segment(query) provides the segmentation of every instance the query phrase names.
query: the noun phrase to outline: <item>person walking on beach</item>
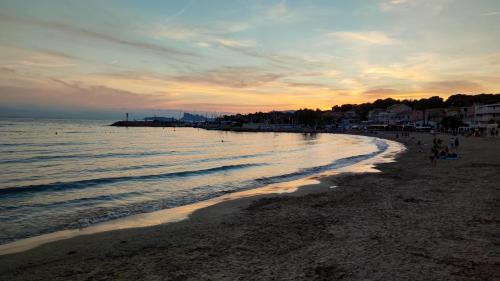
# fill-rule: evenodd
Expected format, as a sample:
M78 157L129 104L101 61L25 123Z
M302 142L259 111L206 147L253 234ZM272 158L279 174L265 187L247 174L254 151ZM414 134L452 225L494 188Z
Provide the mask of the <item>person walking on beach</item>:
M432 167L436 167L438 156L439 158L439 151L437 145L438 144L434 145L433 146L431 149L431 154L430 158Z
M459 144L459 140L457 136L455 139L455 148L458 148Z

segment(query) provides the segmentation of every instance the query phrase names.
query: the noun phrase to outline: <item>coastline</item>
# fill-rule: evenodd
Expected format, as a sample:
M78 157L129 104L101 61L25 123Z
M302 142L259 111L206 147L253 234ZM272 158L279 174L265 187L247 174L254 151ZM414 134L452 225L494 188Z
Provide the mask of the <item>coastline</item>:
M0 257L0 280L48 280L123 279L154 280L158 279L235 280L314 279L321 280L330 278L345 279L426 280L433 279L462 280L474 278L484 280L498 278L499 255L498 250L498 221L493 215L498 212L498 196L500 139L463 139L458 151L461 158L456 161L441 161L436 168L429 167L428 146L418 147L415 142L409 142L407 152L399 156L396 162L376 165L382 173L347 174L322 178L319 192L301 193L304 188L287 196L272 196L252 197L224 202L195 212L189 220L146 228L112 231L58 241L24 252ZM432 137L426 134L414 135L428 145Z
M316 173L311 175L290 181L280 182L246 190L235 192L194 203L147 213L142 213L95 224L84 228L76 229L68 229L39 235L14 241L9 243L0 245L0 256L26 251L45 244L65 239L68 239L84 235L90 235L108 231L113 231L134 228L152 227L158 225L178 222L184 220L189 219L192 214L208 207L228 201L246 199L255 200L260 197L271 196L276 196L280 194L289 194L293 196L296 193L304 194L321 191L325 191L328 187L323 183L322 178L329 176L338 176L344 173L354 173L377 172L379 171L373 168L377 164L393 160L395 156L406 148L397 142L387 140L383 140L387 146L381 151L371 157L347 166ZM242 200L246 202L235 202L229 205L242 207L246 204L248 204L247 200ZM377 137L369 137L377 140Z

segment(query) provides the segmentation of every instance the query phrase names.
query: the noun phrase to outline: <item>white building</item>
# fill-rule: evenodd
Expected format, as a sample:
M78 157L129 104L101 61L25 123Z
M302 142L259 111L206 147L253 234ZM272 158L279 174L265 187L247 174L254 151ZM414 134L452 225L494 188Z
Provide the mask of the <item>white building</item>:
M495 103L497 104L477 105L475 106L474 115L474 121L476 124L493 123L500 123L500 103Z

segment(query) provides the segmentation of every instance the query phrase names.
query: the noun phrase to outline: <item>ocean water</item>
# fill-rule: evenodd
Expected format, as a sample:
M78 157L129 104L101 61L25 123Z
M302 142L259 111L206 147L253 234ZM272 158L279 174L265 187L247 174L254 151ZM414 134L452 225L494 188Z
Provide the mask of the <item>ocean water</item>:
M0 245L19 239L66 229L82 228L97 223L127 216L186 205L230 193L295 179L328 170L342 168L376 156L387 149L388 144L379 139L357 136L329 134L261 133L224 132L190 128L121 128L107 126L113 121L58 120L0 119Z

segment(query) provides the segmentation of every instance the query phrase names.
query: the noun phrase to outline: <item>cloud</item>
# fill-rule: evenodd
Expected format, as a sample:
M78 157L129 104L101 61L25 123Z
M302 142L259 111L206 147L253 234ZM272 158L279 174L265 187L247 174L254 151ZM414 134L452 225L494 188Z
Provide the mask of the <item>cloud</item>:
M483 13L482 16L498 16L500 15L500 11L493 11L495 12L491 12Z
M285 103L281 104L259 104L251 103L245 104L241 103L235 104L237 103L179 103L175 105L178 108L192 109L194 108L199 111L210 112L220 112L222 108L227 113L247 113L260 111L287 110L297 108L297 105Z
M389 88L373 88L361 93L364 95L380 97L381 96L390 96L402 92L395 89Z
M323 72L322 75L328 77L336 77L341 74L341 72L337 70L330 70Z
M285 0L281 0L278 4L272 6L267 10L266 14L268 17L269 18L278 20L278 19L282 18L287 14L288 10L287 4Z
M291 87L302 88L328 88L328 86L324 84L318 83L297 82L290 81L286 81L285 84Z
M70 60L77 59L76 57L62 52L53 50L45 49L36 49L33 51L35 51L48 55L55 57L60 57L58 58L66 59Z
M13 74L17 73L16 69L10 67L0 66L0 73L9 74Z
M166 22L170 22L175 20L177 18L183 14L191 7L194 2L194 0L190 0L183 8L179 10L175 13L167 18L166 21Z
M76 66L78 61L76 57L57 51L35 47L34 49L20 47L7 45L0 45L0 55L3 65L18 70L32 71L36 69L40 70L40 68L52 68L52 69Z
M30 67L37 67L56 68L73 66L74 64L68 59L62 57L49 54L36 54L23 59L19 63L20 65Z
M342 31L338 32L331 32L324 35L328 39L339 40L349 42L359 43L371 45L390 45L398 43L398 40L395 39L382 32L378 31L359 32Z
M225 47L243 48L247 48L254 47L257 45L255 41L253 40L240 40L222 39L219 39L215 40L217 43Z
M382 10L390 10L396 7L397 6L410 2L412 0L384 0L380 2L380 6Z
M266 71L265 69L254 67L241 67L227 66L208 70L187 73L180 75L165 75L150 73L145 73L129 71L113 73L96 73L94 77L99 77L100 81L106 81L109 83L116 79L118 84L123 84L127 82L134 82L141 85L146 83L151 86L166 87L181 89L190 88L194 85L209 85L209 88L215 91L221 91L219 87L237 89L250 88L260 86L277 80L285 76L283 74ZM141 84L136 82L141 80Z
M454 0L383 0L379 2L380 11L389 12L398 12L409 13L413 15L417 15L421 21L423 16L427 15L436 16L440 14L444 9L446 5ZM416 10L422 11L420 12Z
M199 42L195 43L196 46L204 48L208 48L212 46L210 43L204 42Z
M207 84L232 88L247 88L259 86L276 80L284 76L273 73L266 73L261 69L246 67L225 67L221 68L188 75L176 76L167 79L178 82L184 82L200 84Z
M422 86L424 91L431 91L439 93L458 93L475 92L479 92L483 90L483 87L479 84L471 81L463 80L444 80L442 81L435 81L424 83Z
M120 108L157 107L163 104L167 101L164 97L158 95L140 94L122 90L115 89L100 85L93 85L89 86L74 82L67 82L57 79L52 79L52 86L46 87L0 86L0 100L3 105L27 105L42 106L59 107L63 108L68 107L91 108Z
M214 46L224 47L245 48L254 47L258 44L255 40L249 39L237 39L229 38L234 34L245 30L249 28L249 24L245 23L217 22L210 26L203 26L179 24L157 23L150 27L142 28L144 29L144 33L155 38L166 38L172 40L187 42L201 48L210 48Z
M205 31L198 28L181 25L174 25L156 24L147 31L148 34L155 38L166 38L174 40L186 40L198 37L200 33Z
M230 50L234 52L259 59L265 60L275 67L288 70L297 69L303 70L306 67L318 67L323 64L323 61L317 60L311 60L306 57L295 54L286 54L282 53L278 54L269 52L262 51L252 46L253 44L257 45L256 41L248 40L241 41L229 41L219 42L217 46Z
M75 26L70 25L63 23L33 19L26 19L5 15L0 15L0 21L5 21L28 25L33 25L69 34L99 40L106 42L135 48L147 51L151 51L170 56L194 57L198 57L198 55L193 53L161 45L124 39L113 35L98 32Z
M299 14L293 11L289 8L286 0L283 0L278 3L268 8L265 12L266 18L277 22L284 22L288 23L297 21L302 18Z
M250 28L249 23L241 22L228 22L222 21L213 23L209 26L204 26L191 24L177 23L171 23L167 21L160 21L150 25L146 25L141 28L142 32L154 38L165 38L178 41L186 41L195 39L201 41L213 41L217 38L228 36L241 32Z
M496 54L487 55L486 58L486 62L492 65L500 65L500 53L494 53Z

